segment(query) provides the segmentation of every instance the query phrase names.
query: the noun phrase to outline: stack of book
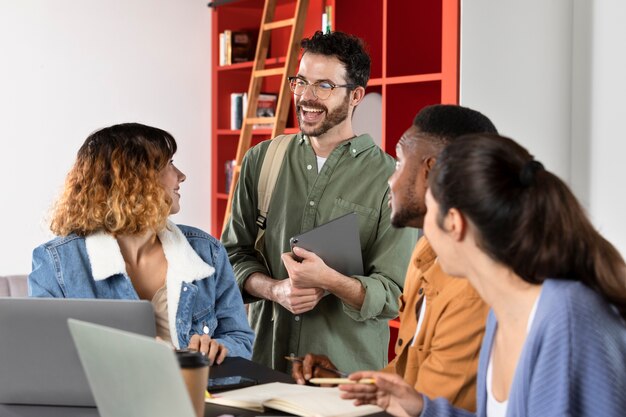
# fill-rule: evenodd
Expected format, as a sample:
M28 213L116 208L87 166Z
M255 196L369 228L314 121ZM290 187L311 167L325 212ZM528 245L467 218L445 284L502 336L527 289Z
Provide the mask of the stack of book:
M274 117L276 114L277 94L269 93L260 93L257 104L257 108L256 117ZM274 126L271 124L256 124L252 126L255 129L271 128Z
M230 128L233 130L241 129L244 117L247 110L247 101L248 103L247 93L231 93L231 111ZM260 93L258 99L256 117L273 117L276 115L277 99L277 94L271 93ZM257 124L253 125L254 129L272 128L273 124Z
M219 62L220 66L229 65L236 63L250 61L254 59L255 50L256 46L256 42L253 31L236 31L226 30L219 34Z

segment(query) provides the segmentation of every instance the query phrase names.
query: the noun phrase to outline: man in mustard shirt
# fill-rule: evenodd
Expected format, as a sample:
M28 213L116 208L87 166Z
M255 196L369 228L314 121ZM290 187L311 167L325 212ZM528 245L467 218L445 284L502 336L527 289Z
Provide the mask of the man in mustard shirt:
M432 398L445 397L454 405L471 411L475 410L477 364L488 308L467 280L447 276L439 267L436 256L426 238L422 237L416 244L406 275L404 291L400 298L400 328L395 348L396 358L382 370L399 374L419 391ZM445 145L460 135L496 131L490 120L480 113L464 107L451 105L434 105L422 109L415 118L412 126L404 133L397 146L396 170L389 180L390 190L391 222L394 227L407 227L422 228L426 211L425 197L429 172ZM297 382L302 384L313 376L337 376L322 369L335 369L333 361L324 355L307 354L302 363L294 363L291 374Z

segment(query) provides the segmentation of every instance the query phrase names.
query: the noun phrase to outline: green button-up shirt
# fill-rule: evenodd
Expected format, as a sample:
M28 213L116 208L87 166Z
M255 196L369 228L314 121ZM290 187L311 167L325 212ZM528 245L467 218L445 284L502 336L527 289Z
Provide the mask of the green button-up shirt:
M394 229L390 224L387 180L394 170L395 160L375 145L370 135L362 135L343 142L334 149L318 174L316 156L307 138L299 134L291 140L280 171L268 211L263 254L267 264L257 256L254 246L258 230L256 223L258 179L269 140L250 149L243 160L240 178L235 192L230 219L222 237L245 301L250 303L249 319L256 334L252 360L282 371L289 370L285 355L303 355L309 352L326 354L341 369L348 372L364 369L380 369L386 364L389 335L388 320L398 316L398 301L408 263L417 238L416 229ZM350 212L358 213L360 238L365 275L355 277L365 288L365 297L362 307L358 310L346 304L332 294L324 296L313 310L295 316L277 303L252 297L244 291L244 282L253 272L261 272L277 279L286 279L288 274L281 260L281 254L290 251L289 241L291 237Z

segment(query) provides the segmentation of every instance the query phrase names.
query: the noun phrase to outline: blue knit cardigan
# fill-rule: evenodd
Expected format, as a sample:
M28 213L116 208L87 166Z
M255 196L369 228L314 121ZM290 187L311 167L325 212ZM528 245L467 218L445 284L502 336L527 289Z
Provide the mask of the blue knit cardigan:
M544 283L538 303L535 317L518 362L508 399L507 417L597 417L626 417L626 325L615 309L598 295L580 282L557 280L548 280ZM425 405L421 417L437 416L442 417L486 416L486 373L497 322L492 311L489 315L480 356L477 385L477 414L454 408L443 398L432 400L424 397Z

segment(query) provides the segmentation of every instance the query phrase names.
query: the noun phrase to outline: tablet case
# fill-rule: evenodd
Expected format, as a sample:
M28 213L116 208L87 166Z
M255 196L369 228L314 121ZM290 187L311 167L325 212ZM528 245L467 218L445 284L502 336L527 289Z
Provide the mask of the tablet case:
M330 221L302 234L292 237L290 241L291 247L297 246L312 252L319 256L329 267L347 276L364 274L358 224L358 218L356 213L350 213ZM301 261L298 257L294 255L297 260Z

